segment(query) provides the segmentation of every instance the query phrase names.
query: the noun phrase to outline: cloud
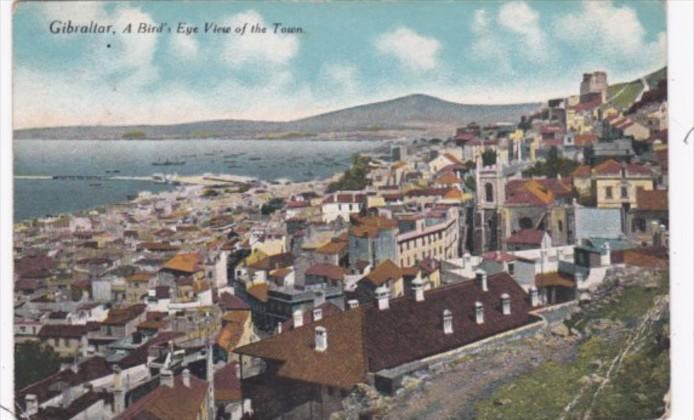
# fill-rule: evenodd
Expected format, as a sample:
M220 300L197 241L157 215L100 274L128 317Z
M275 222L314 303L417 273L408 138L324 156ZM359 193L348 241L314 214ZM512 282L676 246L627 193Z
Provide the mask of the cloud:
M340 62L329 63L323 64L319 72L317 89L328 94L333 94L338 93L347 96L355 96L359 88L358 75L358 70L356 66L350 63Z
M583 1L580 12L568 14L558 19L553 27L553 31L560 40L575 46L588 49L594 57L623 64L636 64L649 66L662 65L666 62L666 39L664 31L658 34L656 40L650 42L646 41L646 30L642 25L635 10L627 6L615 6L611 1Z
M428 71L436 69L439 65L439 53L441 49L440 43L436 38L423 36L406 27L400 27L393 31L382 34L375 42L375 46L379 53L386 56L391 56L397 60L401 65L410 70L415 71Z
M489 16L487 11L483 9L479 9L474 12L471 28L474 36L471 46L472 58L478 61L489 62L493 63L497 71L507 74L513 73L510 58L510 52L507 44L500 39L496 32L492 30Z
M132 22L134 31L139 23L151 24L155 23L151 16L138 7L124 6L115 7L110 13L102 2L47 2L40 4L39 15L44 22L49 22L54 20L71 21L73 25L87 25L92 21L105 25L113 25L115 35L108 34L83 37L88 43L88 48L84 48L79 68L86 69L81 72L81 78L107 80L117 90L125 85L143 86L158 79L158 69L153 60L159 37L155 32L146 36L123 33L122 29ZM74 35L60 33L52 36L59 42L75 41Z
M526 47L525 51L535 59L545 60L548 56L547 49L548 48L545 34L539 25L539 14L524 1L514 1L509 3L505 3L500 7L497 18L499 25L515 34L520 35Z
M299 49L299 41L297 35L287 34L272 34L272 27L268 27L268 34L254 34L249 32L250 27L255 24L267 26L262 16L254 10L250 10L235 15L227 19L227 24L234 28L247 25L244 35L230 34L224 49L224 57L226 64L233 68L239 68L251 63L260 63L278 66L286 64L295 57Z
M195 38L191 35L176 34L171 36L169 44L172 54L184 60L192 60L197 57L199 50L199 45Z

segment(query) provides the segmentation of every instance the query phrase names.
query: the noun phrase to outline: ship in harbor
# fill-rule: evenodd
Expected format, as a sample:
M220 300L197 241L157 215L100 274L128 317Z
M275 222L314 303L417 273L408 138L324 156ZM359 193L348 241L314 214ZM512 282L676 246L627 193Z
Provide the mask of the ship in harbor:
M163 161L159 160L151 163L154 166L176 166L185 165L186 161L184 160L171 160L167 158L167 159Z

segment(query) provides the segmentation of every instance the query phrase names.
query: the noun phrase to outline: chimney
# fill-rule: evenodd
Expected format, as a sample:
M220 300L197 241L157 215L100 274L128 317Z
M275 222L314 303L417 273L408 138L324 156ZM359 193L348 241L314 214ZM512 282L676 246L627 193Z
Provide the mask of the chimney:
M71 402L72 402L72 392L71 385L69 384L65 384L61 394L61 407L65 408L69 407Z
M26 409L25 414L28 416L32 416L37 414L38 412L38 403L37 396L34 394L26 394L25 399L25 407Z
M464 267L468 266L471 262L471 255L469 252L465 252L464 256L463 257L463 267Z
M314 308L313 311L313 321L315 322L320 320L324 317L323 316L322 308Z
M505 293L504 292L501 296L501 303L502 311L503 315L510 315L511 313L511 302L509 294Z
M538 292L537 288L535 286L531 286L529 294L530 295L530 299L531 307L536 307L540 305L539 299Z
M183 385L187 388L189 388L191 387L190 378L190 372L187 368L182 371L182 381Z
M412 283L412 287L414 292L415 300L417 302L421 302L425 300L424 293L423 282L421 278L417 277Z
M317 326L315 329L315 350L320 352L324 352L327 348L328 345L327 340L327 329L321 326Z
M162 386L166 386L172 388L174 388L174 379L172 371L168 369L163 368L160 372L160 385Z
M611 263L611 252L609 242L605 242L602 247L603 251L600 258L601 260L601 266L609 266Z
M390 290L384 285L378 287L375 291L377 301L379 310L387 310L389 307L389 300Z
M574 275L575 281L577 286L581 284L585 280L584 275L582 272L576 271Z
M277 334L281 334L282 332L282 322L278 320L276 328L276 332Z
M359 307L359 301L356 299L351 299L347 301L349 309L354 309L358 307Z
M298 309L293 312L293 328L299 328L299 327L303 326L303 314L301 310Z
M476 272L476 278L478 285L482 290L482 291L487 292L488 290L488 279L486 271L482 270L483 269L478 269Z
M444 334L452 334L453 332L452 319L452 314L450 310L449 309L445 309L442 316L443 318L443 328Z
M481 324L484 323L484 310L483 305L481 302L477 301L476 303L475 301L475 319L477 324Z
M113 370L114 372L112 381L113 389L113 399L114 397L113 408L114 414L117 415L124 411L125 407L125 390L122 383L121 370L119 366L114 366Z
M321 305L326 302L326 297L324 292L322 291L317 291L316 293L315 291L314 302L314 307L316 307Z

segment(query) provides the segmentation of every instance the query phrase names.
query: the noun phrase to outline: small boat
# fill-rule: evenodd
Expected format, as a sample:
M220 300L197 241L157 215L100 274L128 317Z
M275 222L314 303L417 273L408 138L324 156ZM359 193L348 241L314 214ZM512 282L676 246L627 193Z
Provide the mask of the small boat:
M100 183L90 183L89 186L92 187L100 187L103 185Z
M185 160L173 160L165 159L167 160L152 162L153 167L154 166L168 166L181 165L185 165Z

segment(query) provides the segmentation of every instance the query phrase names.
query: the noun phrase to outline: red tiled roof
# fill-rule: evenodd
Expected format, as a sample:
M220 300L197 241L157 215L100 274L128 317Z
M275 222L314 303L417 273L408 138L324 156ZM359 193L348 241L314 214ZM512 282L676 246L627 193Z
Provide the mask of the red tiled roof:
M244 301L240 298L227 292L223 292L219 297L218 304L222 310L226 311L243 310L250 310L250 306Z
M305 271L305 275L308 276L324 277L333 280L340 281L344 280L345 270L341 267L330 264L322 263L314 264Z
M575 140L575 145L580 146L586 146L594 143L598 141L598 136L594 134L582 134L576 135Z
M367 281L377 287L391 280L396 280L402 278L402 272L399 266L394 263L390 260L385 260L379 264L363 278L359 281Z
M532 320L528 313L529 307L526 293L506 272L488 277L488 292L483 292L475 282L467 281L427 291L423 302L416 302L409 296L390 300L389 309L380 311L375 305L367 305L325 318L315 323L282 333L237 349L237 353L273 360L280 362L277 372L278 377L298 380L349 389L356 383L364 381L367 373L393 367L463 346L496 334L525 325ZM314 327L317 323L327 330L327 348L324 352L314 351ZM441 326L442 314L446 308L452 312L453 333L445 335ZM500 298L503 293L509 294L511 301L511 315L503 315L500 308ZM474 316L475 304L478 300L484 306L484 323L476 324Z
M118 420L135 419L164 419L179 420L197 418L206 399L209 384L190 373L190 388L183 384L182 373L174 377L174 387L160 385L128 407L124 412L114 418Z
M324 318L342 312L342 310L331 302L325 302L313 309L320 309L322 312L322 317ZM308 325L314 322L313 315L313 310L309 310L302 313L303 321L303 325ZM293 318L290 318L282 323L282 331L286 331L294 328Z
M581 165L575 169L572 173L571 175L574 177L579 178L590 178L591 174L591 167L588 165Z
M220 402L227 403L241 400L241 384L240 380L237 376L237 370L240 366L235 362L230 362L214 374L214 381L215 401Z
M540 230L530 229L523 229L513 234L506 239L507 244L535 245L541 244L543 238L546 232Z
M49 324L42 327L38 334L38 338L80 338L85 335L86 335L87 331L86 327L83 325L62 325L64 324L57 325Z
M23 406L27 394L36 394L39 404L60 394L60 390L53 386L54 384L65 383L74 386L99 378L112 374L112 370L104 357L96 356L88 359L79 364L76 374L72 369L67 369L61 370L23 388L16 392L16 401Z
M635 207L639 210L654 211L668 211L668 190L646 190L639 188L636 192L636 199L637 203Z
M611 159L603 162L593 168L593 174L600 175L618 175L621 173L622 165L617 162Z

